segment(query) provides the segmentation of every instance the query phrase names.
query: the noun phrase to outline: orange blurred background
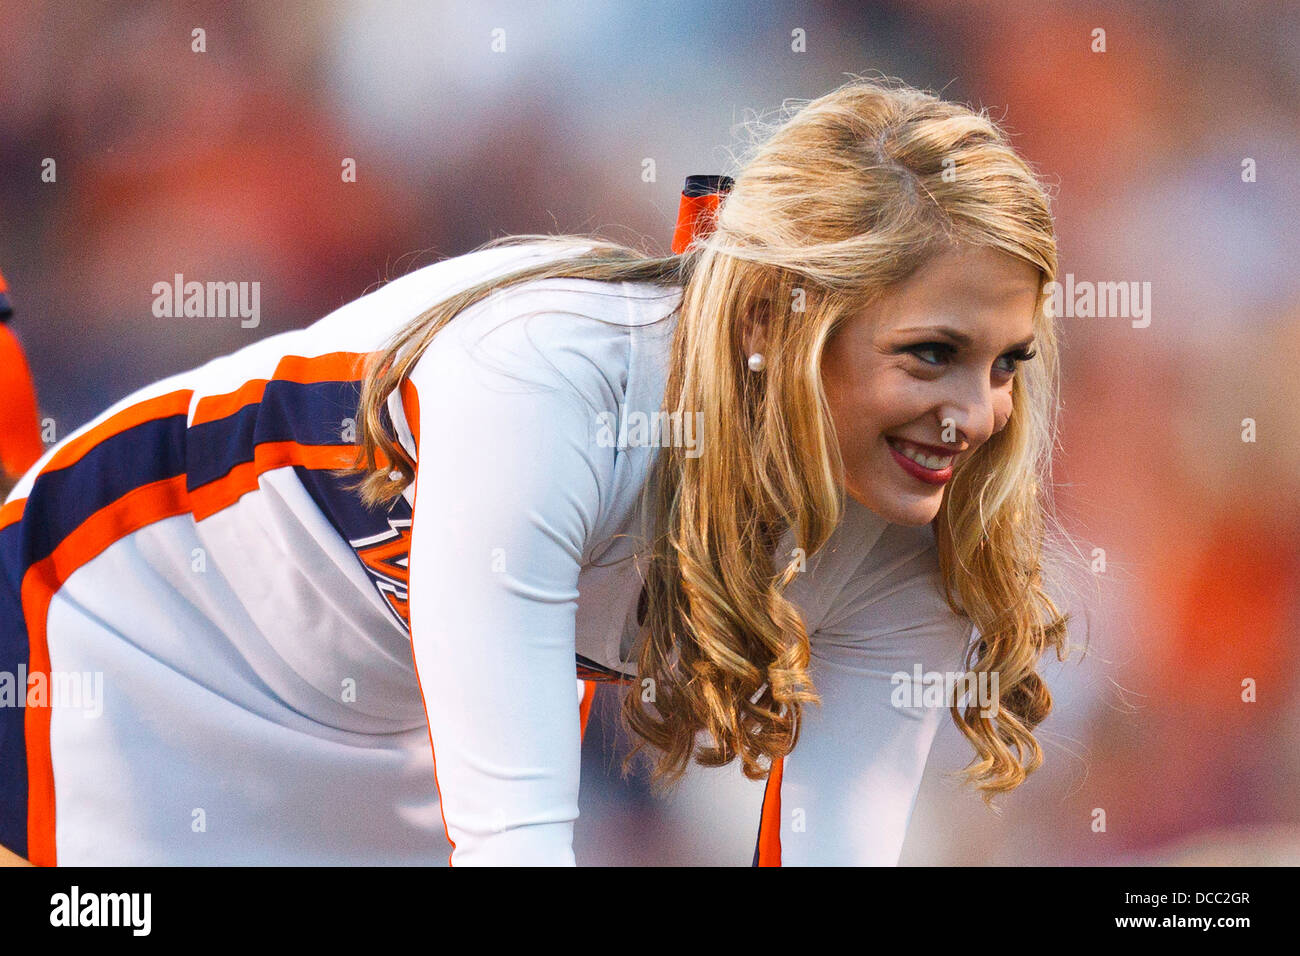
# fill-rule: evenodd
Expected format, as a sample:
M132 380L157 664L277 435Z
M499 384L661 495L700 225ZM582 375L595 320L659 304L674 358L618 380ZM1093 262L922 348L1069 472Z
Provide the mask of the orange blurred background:
M45 419L59 438L131 390L273 333L307 324L386 279L510 232L591 232L667 253L684 176L725 171L736 122L836 87L848 72L880 71L990 111L1053 189L1063 272L1091 282L1151 282L1150 327L1121 318L1064 318L1064 400L1056 495L1062 519L1085 553L1104 552L1106 566L1069 601L1088 654L1045 666L1058 706L1041 730L1047 764L993 813L947 775L967 762L970 748L948 722L935 744L903 857L903 864L1300 863L1300 669L1286 663L1300 650L1300 439L1292 425L1300 400L1300 202L1300 6L1277 2L958 3L695 3L235 2L124 5L0 0L0 255ZM750 863L761 789L728 770L694 772L671 800L649 798L644 778L618 779L612 692L602 687L585 747L579 863ZM253 329L231 319L155 319L151 285L174 275L261 281L263 322ZM356 160L355 184L339 175L346 158ZM805 31L806 51L791 50L792 30ZM1257 701L1242 702L1245 679L1258 685ZM1256 441L1242 441L1243 419L1255 422ZM191 49L194 29L204 30L206 52ZM1105 810L1106 832L1093 831L1095 809Z

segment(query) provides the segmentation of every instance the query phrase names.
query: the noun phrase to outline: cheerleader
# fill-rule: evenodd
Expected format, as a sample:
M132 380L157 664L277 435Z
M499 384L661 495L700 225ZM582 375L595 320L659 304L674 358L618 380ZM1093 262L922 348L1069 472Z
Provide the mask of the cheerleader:
M512 236L394 280L301 330L274 336L132 394L47 451L18 483L0 513L0 667L14 675L0 718L0 844L36 864L440 864L463 865L572 865L582 736L595 681L614 683L635 748L665 789L692 765L738 767L764 788L754 861L758 865L897 864L932 739L946 710L976 752L966 775L987 799L1018 786L1042 759L1033 731L1051 709L1036 659L1064 640L1065 620L1042 589L1047 473L1055 420L1056 335L1038 290L1057 275L1056 247L1046 191L988 117L897 83L856 79L792 112L753 150L693 241L667 258L580 236ZM987 679L962 697L953 678Z

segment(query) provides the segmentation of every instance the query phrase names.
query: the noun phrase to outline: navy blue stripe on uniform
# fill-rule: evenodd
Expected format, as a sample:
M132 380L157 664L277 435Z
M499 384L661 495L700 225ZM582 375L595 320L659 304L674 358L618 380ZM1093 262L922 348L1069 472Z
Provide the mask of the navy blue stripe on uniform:
M360 400L361 380L319 382L306 384L274 379L266 385L260 405L262 412L255 438L257 442L294 441L304 444L343 444L344 419L356 419Z
M29 665L30 647L21 600L21 584L29 568L49 557L66 538L96 512L142 486L184 474L186 415L178 414L140 423L99 441L71 465L39 473L28 492L20 519L0 531L0 667L13 683L13 693L25 697L27 688L18 684L18 668ZM16 853L27 856L28 773L25 740L25 707L0 705L0 842Z
M255 461L256 446L266 443L292 442L299 445L336 446L356 442L361 380L302 383L273 379L264 386L261 399L225 417L190 427L188 488L191 492L228 474L234 467ZM294 465L294 472L317 507L340 536L349 543L394 532L393 520L409 523L411 508L405 497L399 497L390 508L367 508L354 488L358 475L340 474L334 469ZM381 409L381 424L391 431L392 425L386 409ZM373 573L358 556L357 560L370 577ZM405 622L395 615L404 628Z
M39 474L28 495L22 519L21 555L24 570L48 557L66 537L97 511L143 485L176 477L185 471L185 415L174 415L141 423L102 440L71 465Z
M575 661L581 678L586 680L599 681L629 682L635 680L635 675L623 673L616 669L603 665L580 654L575 654Z
M256 446L265 443L290 441L306 445L337 445L350 443L344 434L345 419L352 419L354 433L360 395L360 381L301 383L273 380L266 384L261 401L246 406L229 416L195 425L189 429L189 474L187 486L191 491L228 474L234 467L253 461Z
M303 445L335 446L354 442L359 432L356 424L361 384L359 380L304 383L272 380L264 387L262 399L226 417L192 426L189 430L188 485L190 492L227 475L234 467L255 461L256 446L266 443L291 442ZM318 507L345 540L368 537L388 529L388 517L410 518L410 507L404 498L399 498L391 510L365 508L358 494L347 487L357 479L337 475L331 470L294 466L295 472ZM383 425L392 428L385 409L381 414ZM345 434L345 420L352 419L351 431Z
M257 443L291 441L308 445L344 445L344 418L355 418L360 392L359 381L311 383L272 381L264 389L262 401L224 418L187 429L187 415L179 414L139 423L98 442L71 465L38 474L29 492L21 519L0 531L0 671L8 674L15 694L25 696L26 686L17 686L18 668L28 665L30 649L21 602L21 583L28 568L52 555L60 543L96 512L142 486L186 474L190 491L227 474L234 466L252 461ZM27 856L28 776L25 734L25 707L0 706L0 844L21 855ZM315 500L336 527L358 537L387 527L387 516L363 508L332 473L297 469ZM410 512L404 499L399 499L398 511Z
M0 844L23 857L27 857L27 825L28 779L25 739L25 708L18 706L20 699L25 698L27 688L18 681L20 666L25 669L29 661L29 641L20 599L22 568L20 545L21 522L16 522L0 530L0 680L7 680L13 699L0 698Z

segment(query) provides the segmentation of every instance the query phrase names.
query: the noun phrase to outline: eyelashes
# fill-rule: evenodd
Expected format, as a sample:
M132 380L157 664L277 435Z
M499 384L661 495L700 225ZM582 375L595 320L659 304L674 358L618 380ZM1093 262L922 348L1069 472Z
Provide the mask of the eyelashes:
M1002 358L1009 359L1013 362L1010 371L1014 372L1021 363L1028 361L1034 358L1037 354L1036 350L1023 348L1006 354Z
M957 348L949 343L941 342L927 342L905 347L899 350L913 355L928 366L939 366L957 352ZM1033 359L1037 354L1036 350L1028 348L1020 348L1002 355L999 360L1009 360L1014 364L1008 369L1003 369L1009 373L1013 373L1019 364ZM936 358L932 361L920 353L933 353Z
M918 353L927 352L933 352L937 355L947 357L956 351L954 347L946 343L938 342L930 342L902 348L902 351L914 355L926 364L931 365L941 364L941 360L930 361Z

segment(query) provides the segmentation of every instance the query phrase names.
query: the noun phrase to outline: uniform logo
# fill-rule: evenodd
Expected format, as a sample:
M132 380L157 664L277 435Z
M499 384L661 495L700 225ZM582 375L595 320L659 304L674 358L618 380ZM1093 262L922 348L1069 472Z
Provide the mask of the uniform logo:
M409 603L409 558L412 519L391 517L386 520L389 527L384 531L370 536L348 540L350 545L380 593L391 613L405 631L410 634ZM577 655L577 677L581 680L626 683L633 680L632 676ZM646 607L646 596L643 588L636 613L638 624L643 621Z
M388 518L388 529L378 534L349 541L391 611L405 630L409 631L409 556L411 532L411 519Z

